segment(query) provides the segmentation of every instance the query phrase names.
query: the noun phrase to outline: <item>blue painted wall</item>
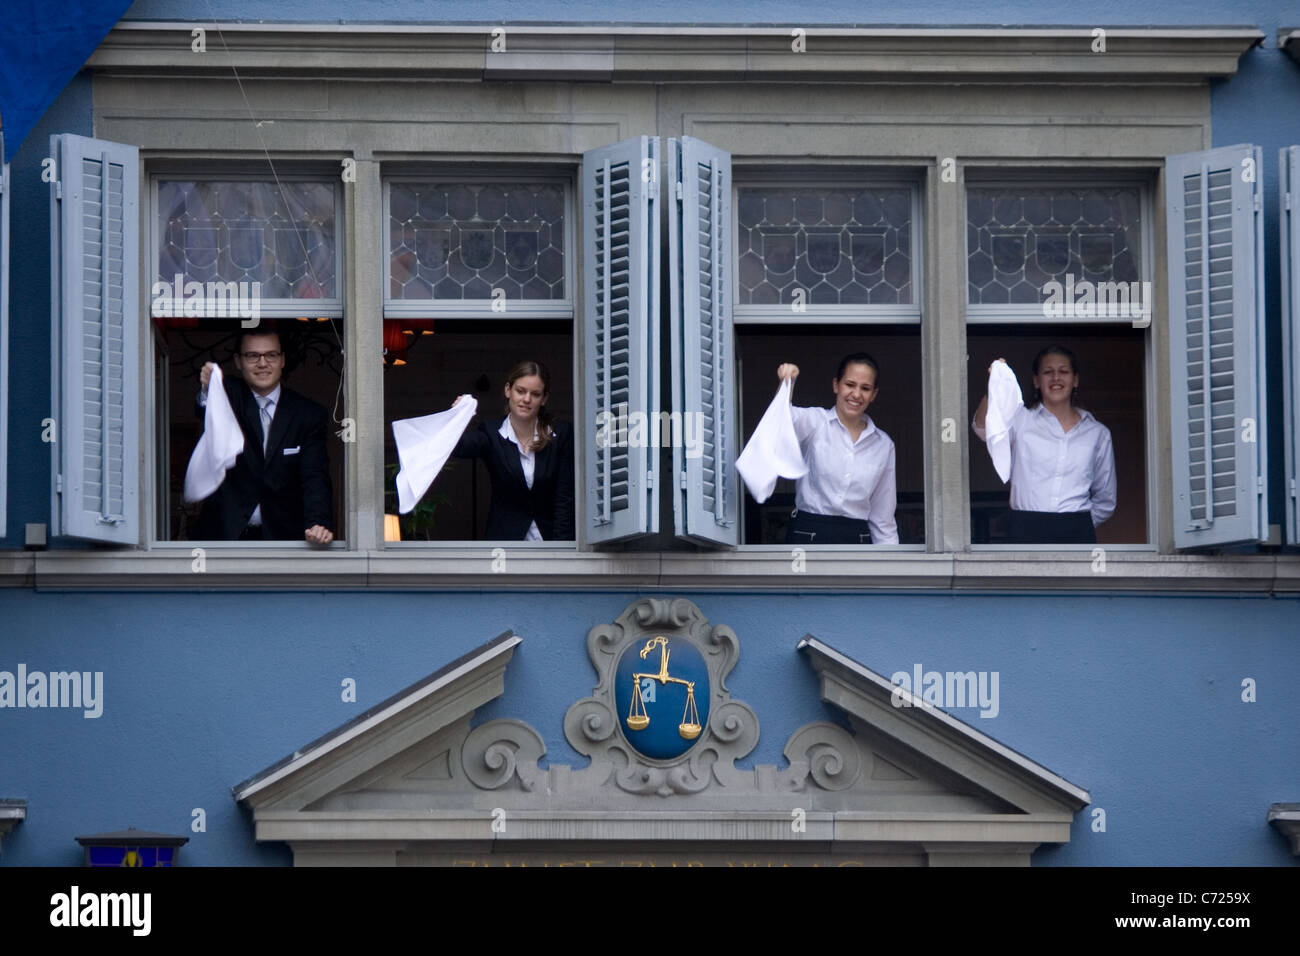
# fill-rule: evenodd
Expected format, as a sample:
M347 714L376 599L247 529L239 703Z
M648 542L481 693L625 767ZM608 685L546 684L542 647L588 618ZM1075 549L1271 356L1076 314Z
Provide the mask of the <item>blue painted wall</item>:
M256 845L250 820L231 798L230 787L504 630L515 629L524 639L506 674L506 694L479 712L480 721L511 716L531 722L547 742L549 763L587 765L563 738L562 719L570 703L589 695L597 682L584 648L589 627L611 621L639 595L446 594L60 594L0 592L0 669L103 671L104 713L95 720L67 710L0 710L0 796L27 797L31 816L4 840L3 865L78 863L74 836L135 826L191 836L181 858L187 866L288 863L284 847ZM1300 602L1261 598L807 596L689 594L711 622L736 629L742 657L728 684L760 717L761 742L745 765L783 764L782 747L795 728L836 714L819 700L814 673L793 648L807 631L886 676L919 663L927 670L998 671L1000 712L990 719L969 708L954 714L1088 791L1107 815L1106 833L1091 832L1089 809L1078 814L1069 845L1036 853L1035 864L1282 865L1293 862L1283 838L1264 823L1270 803L1296 799L1300 670L1295 631ZM191 810L206 809L207 833L190 833ZM341 702L341 680L356 679L358 702ZM1244 678L1257 681L1258 703L1241 702Z

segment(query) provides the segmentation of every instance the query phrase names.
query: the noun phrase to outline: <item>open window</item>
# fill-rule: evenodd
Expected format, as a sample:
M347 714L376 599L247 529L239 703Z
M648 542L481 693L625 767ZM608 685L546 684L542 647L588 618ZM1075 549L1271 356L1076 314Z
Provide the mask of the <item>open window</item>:
M967 174L967 372L969 409L975 410L987 390L989 364L1001 356L1016 375L1027 407L1036 410L1032 363L1042 349L1059 345L1075 353L1079 381L1073 404L1089 413L1111 433L1117 483L1115 512L1094 529L1099 543L1143 544L1149 541L1148 446L1148 331L1152 316L1150 197L1145 179L1091 178L1069 173L982 176L978 170ZM983 442L972 436L970 493L972 544L1006 544L1011 533L1010 486L999 479ZM1068 462L1070 436L1053 447ZM1089 444L1096 433L1078 432L1078 441Z
M793 398L796 406L833 407L832 383L840 357L865 350L879 365L879 396L868 412L874 424L894 441L899 545L923 545L925 536L922 408L920 250L920 188L914 176L885 169L835 170L762 168L737 173L734 216L735 242L735 314L736 398L741 437L750 436L777 389L776 367L783 362L798 364L800 371ZM743 489L742 541L748 544L783 543L795 499L795 482L782 479L767 502L759 504Z
M492 498L491 475L483 460L452 458L411 513L399 516L395 480L399 465L390 422L446 410L461 393L478 400L478 422L500 421L506 410L503 392L509 371L520 361L540 361L551 377L547 409L558 422L576 422L574 379L574 218L572 173L551 168L505 167L496 170L456 168L434 169L399 168L386 174L384 185L386 264L383 335L385 442L385 501L390 541L485 541Z
M160 540L234 539L202 517L212 502L185 503L182 491L189 458L203 430L202 409L197 406L204 363L215 362L232 385L241 378L237 358L247 334L275 332L282 352L280 385L326 410L325 449L332 499L329 504L335 538L342 539L345 494L343 430L346 412L343 378L342 194L336 176L307 168L251 169L245 165L205 168L160 166L151 177L151 239L152 285L148 299L154 347L154 369L157 508L156 533ZM285 480L308 482L312 477L287 469ZM297 444L270 451L287 461ZM313 461L297 467L320 471Z

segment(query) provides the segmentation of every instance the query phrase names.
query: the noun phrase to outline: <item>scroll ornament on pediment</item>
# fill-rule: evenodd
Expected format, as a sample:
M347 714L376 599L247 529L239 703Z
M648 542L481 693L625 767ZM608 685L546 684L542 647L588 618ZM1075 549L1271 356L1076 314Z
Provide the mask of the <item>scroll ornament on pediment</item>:
M591 695L574 703L564 716L564 734L574 749L590 759L590 766L575 771L564 765L541 769L546 744L530 725L515 719L497 719L469 731L462 747L462 762L467 778L480 790L515 790L547 797L588 794L611 788L630 794L667 798L712 792L724 795L796 793L812 787L833 791L851 788L862 772L863 756L853 736L835 723L821 722L806 725L793 733L784 750L789 766L736 769L735 762L751 753L759 739L759 720L751 707L731 697L725 681L739 660L740 647L736 632L724 625L711 625L691 601L681 598L643 598L629 606L613 623L592 628L587 637L587 651L599 680Z

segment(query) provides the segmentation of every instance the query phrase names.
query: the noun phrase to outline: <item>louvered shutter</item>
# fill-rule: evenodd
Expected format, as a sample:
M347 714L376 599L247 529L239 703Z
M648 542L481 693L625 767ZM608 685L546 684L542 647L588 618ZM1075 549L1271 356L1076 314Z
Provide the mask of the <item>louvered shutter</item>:
M1280 189L1279 224L1283 314L1282 318L1285 398L1284 396L1286 471L1285 507L1287 543L1300 544L1300 397L1300 310L1300 145L1280 149Z
M0 541L7 536L7 521L6 506L7 502L8 394L9 338L8 322L9 280L9 214L10 188L9 166L4 161L3 134L0 134Z
M583 430L587 541L605 543L658 531L657 448L649 447L647 423L659 420L659 281L658 138L643 136L584 153L582 176L584 223L584 420L592 426Z
M692 137L669 140L670 185L675 192L670 203L670 268L673 402L672 413L675 502L674 521L676 534L719 545L738 545L736 474L735 362L732 315L734 296L731 199L731 154Z
M1175 545L1180 548L1243 543L1267 538L1264 398L1261 162L1259 148L1242 145L1166 158L1166 183L1169 278Z
M107 542L137 543L139 539L139 398L138 341L140 318L138 291L139 247L138 193L139 179L137 148L68 134L51 137L51 154L56 160L57 182L52 190L51 247L53 329L55 338L52 395L55 424L53 533Z

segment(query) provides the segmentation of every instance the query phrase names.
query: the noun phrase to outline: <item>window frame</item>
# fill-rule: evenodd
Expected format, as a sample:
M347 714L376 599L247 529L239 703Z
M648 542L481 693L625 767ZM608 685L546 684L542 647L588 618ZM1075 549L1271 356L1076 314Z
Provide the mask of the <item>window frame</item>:
M577 166L493 163L476 167L470 174L464 164L440 164L429 166L404 162L385 164L396 168L392 171L381 170L382 198L381 214L382 230L382 315L384 319L420 318L495 319L525 320L532 319L577 320L578 299L574 285L579 276L575 260L582 254L575 247L577 228L573 219L582 212L576 200ZM413 300L391 299L391 226L390 205L391 185L395 182L431 183L441 181L471 184L477 183L500 184L503 180L516 183L557 184L563 187L565 214L563 241L565 245L564 280L566 294L564 300L512 300L521 303L535 303L528 307L497 312L492 310L492 300L440 300L436 298Z
M153 327L152 285L163 278L157 276L161 237L157 188L162 180L241 182L316 182L332 186L334 193L336 299L271 300L280 304L297 301L328 304L326 308L312 310L316 316L343 323L344 347L348 345L346 306L349 285L346 250L350 228L345 215L345 188L331 169L327 172L328 160L296 160L276 165L273 177L254 173L247 168L257 160L210 158L191 162L172 159L154 159L142 153L140 176L147 190L147 200L141 203L141 317L144 326L140 340L142 367L147 369L141 392L150 427L142 429L140 440L142 458L141 491L144 548L188 553L214 548L226 551L249 548L252 552L285 549L308 553L351 550L346 533L349 510L346 458L342 464L344 477L343 508L334 542L323 548L300 541L229 541L202 539L180 541L160 538L158 522L165 515L169 521L171 504L167 488L158 487L157 479L166 465L169 444L159 445L159 399L154 371L159 355ZM305 310L284 304L258 308L263 319L294 320ZM345 409L349 408L346 370L342 382ZM348 443L344 443L344 455L348 454Z
M152 288L154 283L167 280L156 275L162 240L159 219L159 186L161 181L176 181L187 175L190 181L246 182L265 183L278 186L288 182L312 182L331 185L334 193L335 253L336 296L328 299L265 299L258 308L263 319L294 319L305 312L296 302L320 303L324 306L310 310L313 315L339 319L344 317L347 288L345 255L346 231L344 216L343 190L337 177L325 174L323 170L308 170L310 164L290 163L276 167L272 178L248 172L246 163L232 165L229 161L212 161L183 165L170 161L152 164L145 160L148 183L148 223L145 267L149 281L145 307L146 316L152 319Z
M1114 326L1135 325L1129 320L1072 320L1044 317L1042 304L979 305L969 302L968 192L971 187L1098 186L1132 186L1138 188L1142 228L1139 282L1149 282L1154 299L1150 321L1144 328L1144 363L1143 361L1146 519L1146 543L1110 544L991 544L968 542L972 552L1091 553L1096 549L1141 553L1160 553L1160 489L1158 481L1159 413L1156 390L1157 363L1155 330L1158 314L1167 314L1168 297L1155 269L1155 232L1158 227L1164 240L1166 226L1156 220L1156 193L1160 166L1146 171L1128 168L1109 175L1093 166L1085 167L1077 174L1060 164L1029 169L974 162L966 167L962 187L963 228L962 289L967 335L972 326L1049 325ZM964 422L958 423L970 440L971 455L980 454L983 443L970 429L974 409L966 409ZM971 507L969 486L966 507Z
M569 321L571 329L571 374L574 385L575 535L574 541L420 540L380 541L379 548L386 551L442 552L470 550L492 554L503 548L567 552L590 550L582 536L586 511L586 495L580 492L582 432L579 427L585 419L581 373L581 301L576 284L583 281L579 227L575 221L580 215L580 157L572 163L541 164L496 162L474 166L475 172L467 174L468 164L397 161L380 165L382 242L381 261L383 273L380 277L383 294L381 321L406 318L453 318L464 321ZM492 312L490 300L446 300L447 306L431 307L421 304L438 300L392 300L389 296L391 276L391 254L390 183L395 182L451 181L458 183L500 183L504 179L512 182L560 184L564 190L565 218L564 228L566 297L563 301L521 299L516 302L545 301L550 305L523 310L529 314L520 315L517 311ZM386 430L391 430L392 419L384 408L382 416ZM381 499L377 509L381 517L385 510Z
M869 163L849 168L792 165L780 167L737 162L733 169L731 230L733 236L739 237L740 193L741 189L791 187L860 189L865 188L908 188L910 195L910 280L913 290L912 305L808 305L803 312L795 314L788 303L765 305L741 305L738 281L732 311L734 325L785 324L836 325L920 325L924 320L925 279L924 258L924 182L922 169L911 170L894 164L874 166ZM731 266L738 276L740 253L735 242Z
M914 292L912 305L808 305L804 312L795 314L789 304L741 306L738 282L732 306L736 377L734 394L737 428L744 420L743 394L740 386L743 373L739 352L739 326L804 325L829 328L856 325L917 328L918 345L922 345L925 317L925 169L867 162L850 167L795 164L777 166L738 162L733 167L731 228L733 236L738 236L740 191L746 188L806 187L811 188L907 188L910 195L910 226L911 282ZM807 546L802 550L819 556L841 554L869 558L871 554L927 553L929 542L903 544L839 545L831 544ZM740 542L734 549L737 553L790 553L790 544ZM737 522L742 531L746 524L746 497L737 474ZM733 244L731 267L738 275L740 254L737 242ZM750 436L740 434L736 453L742 449ZM923 360L921 390L925 388L926 367ZM923 484L926 464L923 460Z

